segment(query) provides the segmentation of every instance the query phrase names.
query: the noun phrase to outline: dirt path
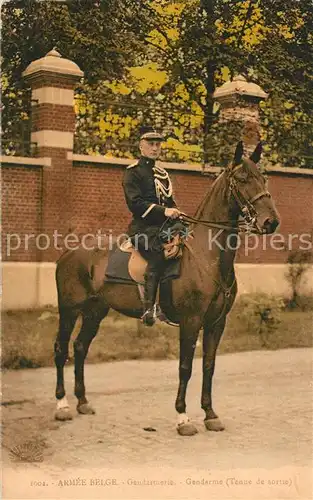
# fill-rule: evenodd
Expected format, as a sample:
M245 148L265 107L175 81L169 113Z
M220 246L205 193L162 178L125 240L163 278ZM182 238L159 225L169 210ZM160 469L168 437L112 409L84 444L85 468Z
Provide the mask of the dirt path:
M201 360L195 359L193 376L188 389L188 413L198 427L199 432L196 436L182 438L176 433L174 403L177 387L177 361L129 361L86 366L86 384L89 398L97 412L94 416L75 415L75 399L72 395L73 381L73 367L66 367L66 387L75 418L68 422L55 422L53 418L55 372L50 368L6 372L3 376L3 470L4 498L88 498L127 499L196 498L281 499L312 499L312 488L310 481L312 462L312 352L309 348L270 352L259 351L218 356L214 391L215 408L227 428L223 433L210 433L205 430L202 422L204 414L200 408ZM22 448L26 440L31 444L34 455L43 453L43 461L34 463L17 463L12 460L9 450L17 446ZM146 427L155 428L155 432L144 431Z

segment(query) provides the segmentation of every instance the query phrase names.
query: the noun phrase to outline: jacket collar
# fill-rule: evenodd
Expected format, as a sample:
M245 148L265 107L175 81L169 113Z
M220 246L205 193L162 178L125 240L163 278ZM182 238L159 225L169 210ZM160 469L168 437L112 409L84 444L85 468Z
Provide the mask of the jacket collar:
M142 166L146 166L152 168L155 166L155 160L153 159L148 158L143 156L141 156L139 161Z

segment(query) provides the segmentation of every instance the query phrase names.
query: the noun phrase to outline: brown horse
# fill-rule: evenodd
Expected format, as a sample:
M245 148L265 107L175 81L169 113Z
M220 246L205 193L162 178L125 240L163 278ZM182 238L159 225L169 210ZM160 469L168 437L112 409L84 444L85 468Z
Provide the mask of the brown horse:
M201 406L205 413L205 425L208 430L219 431L225 429L212 407L212 380L214 372L216 351L225 326L226 317L232 306L237 292L234 264L238 239L238 229L241 217L249 228L260 234L269 234L275 231L279 223L279 217L272 199L265 186L265 180L257 166L261 153L260 144L249 158L243 157L242 143L238 143L233 162L216 179L200 205L195 215L193 238L182 253L180 277L172 281L173 304L179 320L180 338L179 383L175 407L178 414L177 431L182 435L193 435L198 431L186 414L186 390L192 371L192 364L199 331L203 327L203 378ZM59 329L55 344L55 362L57 370L56 398L57 402L56 419L64 420L73 418L65 396L63 368L68 356L68 343L78 316L82 314L82 327L74 343L75 363L75 394L78 400L77 411L82 414L95 413L86 398L84 380L84 362L91 342L97 333L100 323L111 308L131 317L141 317L142 307L136 282L132 285L106 282L103 273L98 281L89 270L99 261L99 251L81 248L65 253L58 261L56 274L59 308ZM101 259L107 262L107 256L102 250Z

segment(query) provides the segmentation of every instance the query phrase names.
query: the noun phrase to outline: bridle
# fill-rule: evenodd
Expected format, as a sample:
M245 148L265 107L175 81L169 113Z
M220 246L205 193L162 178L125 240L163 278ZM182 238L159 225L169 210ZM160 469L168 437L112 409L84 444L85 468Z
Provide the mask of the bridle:
M237 222L239 221L218 222L200 219L197 219L186 214L182 215L180 219L197 224L201 224L209 227L222 229L235 232L253 233L260 234L264 234L265 231L260 228L257 221L257 212L253 204L259 199L263 197L271 197L270 193L265 189L248 200L241 192L235 179L234 174L243 167L243 163L234 167L225 169L223 174L227 175L229 182L229 190L228 199L230 200L231 195L233 196L237 203L244 221ZM229 225L229 222L234 222L236 225Z
M229 179L229 188L230 194L232 194L237 203L243 218L245 226L247 227L247 231L252 230L256 230L258 234L263 234L264 231L260 228L257 222L257 212L253 204L259 199L263 197L267 197L271 198L271 194L266 190L264 190L252 197L250 200L246 199L239 189L235 179L234 174L243 167L243 163L230 170L230 173L228 173Z
M229 231L233 233L237 233L241 232L246 233L264 234L266 232L261 229L257 221L257 212L254 206L255 201L263 197L271 197L270 193L266 190L261 191L250 199L247 199L242 193L239 187L234 174L243 167L243 163L234 167L225 169L222 175L226 175L228 180L228 199L229 203L232 195L240 210L243 220L242 222L234 221L221 222L210 221L191 217L185 214L181 216L181 219L196 224L201 224L206 226ZM236 284L236 278L235 275L230 285L226 285L222 282L228 283L228 276L226 280L214 280L217 285L217 297L222 290L224 296L224 300L222 309L219 315L211 326L216 325L225 314L233 290ZM190 252L193 249L186 243L185 243ZM229 223L235 223L232 225Z

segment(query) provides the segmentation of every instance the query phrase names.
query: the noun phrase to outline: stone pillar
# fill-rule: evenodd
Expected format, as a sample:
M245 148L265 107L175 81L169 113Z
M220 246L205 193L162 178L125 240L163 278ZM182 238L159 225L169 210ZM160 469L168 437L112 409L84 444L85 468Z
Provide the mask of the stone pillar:
M245 154L248 155L254 150L261 137L260 130L259 105L260 101L266 99L268 96L257 84L248 82L242 75L237 75L232 81L228 81L218 88L216 90L213 95L214 100L220 104L219 117L219 121L217 127L217 131L223 144L224 152L220 155L225 161L226 157L228 162L231 157L238 141L243 140Z
M32 111L32 128L31 141L37 143L37 157L51 157L51 167L44 167L42 183L42 218L41 231L48 236L51 244L43 253L41 260L55 260L60 253L53 249L53 234L56 230L61 235L60 240L71 230L72 204L71 196L72 178L72 160L68 160L68 154L73 151L75 124L74 97L74 89L83 73L75 63L62 57L56 50L51 50L46 56L32 62L22 74L25 79L31 87L33 104ZM44 247L44 236L40 246Z

